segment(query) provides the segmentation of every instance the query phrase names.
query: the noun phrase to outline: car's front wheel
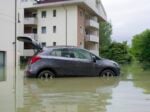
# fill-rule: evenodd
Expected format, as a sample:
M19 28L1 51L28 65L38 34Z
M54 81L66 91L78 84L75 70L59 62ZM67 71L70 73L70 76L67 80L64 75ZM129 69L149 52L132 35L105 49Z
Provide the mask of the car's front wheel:
M40 72L38 76L38 78L43 79L53 79L55 75L54 74L54 73L49 70L44 70Z
M116 76L115 72L112 70L110 69L106 69L104 70L100 73L101 78L102 77L111 77Z

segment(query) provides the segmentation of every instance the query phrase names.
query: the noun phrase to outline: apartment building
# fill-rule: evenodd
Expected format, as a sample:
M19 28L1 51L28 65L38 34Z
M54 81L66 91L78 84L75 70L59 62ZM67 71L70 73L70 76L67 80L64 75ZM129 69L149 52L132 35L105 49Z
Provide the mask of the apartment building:
M19 37L21 35L28 36L33 39L37 40L42 46L54 46L58 45L75 46L87 49L94 53L98 55L99 53L99 22L108 20L106 15L105 10L100 0L35 0L20 0L18 3L19 8L18 9L18 33ZM19 51L21 56L30 56L33 54L33 50L30 50L31 46L26 43L20 43Z

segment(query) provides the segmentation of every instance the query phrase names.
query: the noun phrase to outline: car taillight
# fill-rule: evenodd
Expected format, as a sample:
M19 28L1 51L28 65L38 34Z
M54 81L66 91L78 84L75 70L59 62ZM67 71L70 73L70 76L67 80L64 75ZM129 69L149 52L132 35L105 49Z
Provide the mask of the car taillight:
M32 64L40 60L42 58L38 56L34 56L33 58L32 56L30 63Z

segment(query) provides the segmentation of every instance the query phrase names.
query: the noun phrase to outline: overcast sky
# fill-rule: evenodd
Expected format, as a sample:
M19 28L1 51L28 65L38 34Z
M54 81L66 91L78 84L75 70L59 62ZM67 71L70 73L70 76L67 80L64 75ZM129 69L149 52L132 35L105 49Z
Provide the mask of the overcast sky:
M124 41L128 41L130 43L132 39L133 35L140 33L144 30L149 28L150 30L150 0L102 0L104 6L108 17L108 20L111 21L111 22L113 26L113 36L112 34L113 40L115 40L120 42Z

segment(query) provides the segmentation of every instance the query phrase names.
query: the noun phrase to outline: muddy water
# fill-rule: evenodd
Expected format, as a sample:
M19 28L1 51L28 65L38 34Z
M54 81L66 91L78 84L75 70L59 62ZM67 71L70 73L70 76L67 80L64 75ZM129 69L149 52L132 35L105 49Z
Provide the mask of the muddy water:
M136 66L128 66L123 68L121 77L101 78L96 77L90 78L86 77L78 78L58 78L50 80L24 79L22 71L17 75L16 86L16 90L14 95L15 101L11 101L11 104L15 103L15 107L13 108L14 104L10 107L10 111L1 111L0 107L0 112L13 112L17 111L18 112L150 112L150 71L143 71L140 67ZM0 105L4 105L5 103L0 101ZM10 103L7 99L8 104ZM14 109L15 111L12 111Z
M139 67L131 66L129 67L124 67L122 71L122 75L121 77L109 78L90 78L86 77L82 78L59 78L51 80L46 80L26 79L24 81L24 86L22 98L22 107L18 108L18 112L150 112L150 72L141 70Z

